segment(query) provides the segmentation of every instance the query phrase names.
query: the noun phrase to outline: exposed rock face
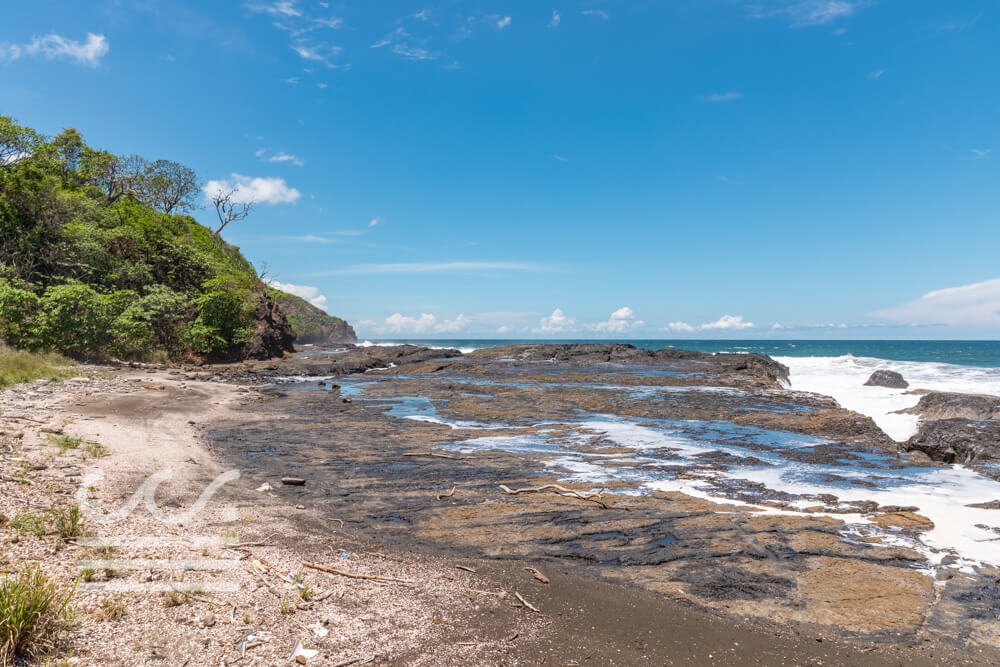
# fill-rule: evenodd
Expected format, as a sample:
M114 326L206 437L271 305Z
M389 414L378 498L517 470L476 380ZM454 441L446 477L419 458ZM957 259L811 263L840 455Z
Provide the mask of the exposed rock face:
M921 451L928 455L931 459L948 463L962 463L966 464L989 460L1000 460L1000 420L978 420L953 418L924 422L918 433L905 444L906 451Z
M627 344L566 344L562 345L542 344L518 345L481 349L468 355L477 359L515 359L521 361L538 361L567 362L573 364L612 363L654 365L680 361L691 361L693 371L700 365L705 370L740 376L760 386L777 386L788 381L788 368L765 355L757 354L733 354L729 353L711 354L702 352L669 348L654 350L643 349Z
M257 322L253 337L242 352L242 358L249 359L267 359L283 356L285 352L294 352L295 335L284 314L270 294L266 292L261 292L256 316Z
M285 314L296 335L296 342L300 344L316 344L353 343L357 342L357 336L351 325L341 318L335 317L299 297L272 288L268 290Z
M875 386L891 388L906 388L909 386L908 382L904 379L900 373L889 370L877 370L869 377L864 386Z
M917 405L902 412L909 414L916 414L927 420L958 419L976 420L993 419L1000 417L1000 396L939 392L931 392L921 397Z

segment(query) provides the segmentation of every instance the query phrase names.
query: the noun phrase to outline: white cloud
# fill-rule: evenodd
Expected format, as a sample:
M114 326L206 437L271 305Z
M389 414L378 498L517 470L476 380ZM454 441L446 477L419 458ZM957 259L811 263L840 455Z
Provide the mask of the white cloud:
M561 23L561 13L557 10L553 10L550 22L549 21L548 27L554 28L558 27Z
M610 333L624 333L630 330L643 326L644 322L636 318L632 309L625 306L611 313L608 320L596 324L591 327L595 330Z
M512 329L513 328L509 325L502 325L498 327L497 326L496 333L502 334L509 333Z
M436 326L435 331L439 333L456 333L467 329L472 323L472 319L467 317L460 313L454 320L445 320Z
M754 18L766 18L779 16L787 18L793 27L809 27L829 24L843 18L848 18L856 14L860 9L870 3L866 0L781 0L764 4L759 3L750 7L750 15Z
M605 21L609 19L609 14L605 11L597 9L591 9L587 10L584 10L580 13L585 16L597 17Z
M247 4L246 6L249 11L257 13L264 13L280 17L298 17L302 16L302 11L297 7L295 2L289 1L277 1L269 4Z
M386 318L382 324L375 327L377 332L381 333L402 334L455 333L465 330L472 324L473 320L461 314L452 320L439 321L437 317L430 313L423 313L417 317L407 316L400 313L396 313Z
M871 80L878 80L882 78L886 74L887 70L883 69L879 69L873 71L869 73L868 78Z
M565 156L558 154L553 154L552 157L554 159L561 162L568 162L569 158Z
M332 69L338 67L332 60L342 52L342 47L326 44L309 44L302 41L290 45L292 50L296 52L303 59L322 64L328 68Z
M742 330L755 327L753 323L745 321L742 316L738 315L734 316L730 315L724 315L714 322L706 323L701 325L700 329L705 330Z
M496 27L501 30L506 28L510 26L512 22L511 16L504 16L496 21Z
M974 148L970 149L971 159L976 160L982 160L991 157L992 153L992 149L982 149Z
M746 322L742 316L725 315L713 322L704 323L697 326L682 321L670 322L666 327L669 331L684 333L691 333L697 331L726 330L743 330L753 328L755 325L751 322Z
M284 179L272 177L251 177L233 173L229 179L209 180L203 188L204 195L209 199L219 192L228 192L234 189L233 200L238 203L255 203L271 205L286 203L295 203L301 196L300 191L287 185Z
M724 103L737 101L743 99L743 94L737 91L728 91L723 93L714 93L700 97L699 99L703 102L710 103Z
M274 280L268 280L269 285L281 291L301 297L313 305L325 311L327 303L327 297L320 292L319 288L307 285L297 285L289 283L285 283Z
M884 319L899 322L915 324L978 325L1000 325L1000 278L976 283L931 291L908 303L878 311L872 315Z
M255 152L256 157L268 163L289 163L301 167L306 163L295 155L279 151L272 153L270 149L262 148Z
M538 327L532 330L536 333L555 333L568 331L574 328L576 322L574 318L566 316L561 309L555 308L551 315L540 320Z
M667 329L676 332L689 333L694 332L697 328L685 322L681 321L667 323Z
M106 37L102 34L87 33L86 41L82 43L53 33L40 37L35 37L30 42L23 44L0 44L0 61L10 62L26 57L41 57L48 60L63 59L94 67L98 65L103 57L109 52L109 46Z
M382 223L382 219L378 217L374 217L369 221L368 226L369 228L374 227Z

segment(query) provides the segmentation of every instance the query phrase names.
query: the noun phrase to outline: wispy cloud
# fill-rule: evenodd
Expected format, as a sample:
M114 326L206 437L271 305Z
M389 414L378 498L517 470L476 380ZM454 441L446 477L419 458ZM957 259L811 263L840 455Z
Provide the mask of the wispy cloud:
M706 103L726 103L738 101L744 98L742 93L737 91L729 91L721 93L713 93L699 97L699 101Z
M210 198L220 192L226 192L233 191L233 200L238 203L256 203L272 205L298 202L301 196L300 191L287 185L284 179L272 177L251 177L234 173L227 179L209 180L203 188L206 198Z
M884 69L879 69L873 71L869 73L868 78L871 80L878 80L882 78L888 71Z
M569 158L565 156L558 154L553 154L552 157L555 160L561 162L568 162Z
M968 159L977 160L982 160L990 158L992 155L992 149L973 148L969 150L969 155Z
M744 330L754 328L754 323L747 321L740 315L724 315L717 320L699 325L692 325L682 321L672 322L667 325L667 329L674 332L685 333L691 333L697 331L730 330Z
M343 19L328 12L328 3L320 3L318 11L315 5L304 6L293 0L265 3L246 3L245 8L252 13L265 15L272 18L274 27L288 34L290 38L289 47L305 61L320 64L329 69L349 69L348 65L339 63L338 59L343 51L342 47L330 41L327 36L331 30L338 30L343 27Z
M381 275L404 274L448 273L505 272L547 272L557 270L548 265L524 262L484 261L457 261L455 262L425 262L370 264L358 264L335 270L314 275Z
M553 10L552 13L551 18L547 26L551 28L556 28L560 26L562 18L560 12L557 10Z
M369 221L368 226L370 228L374 227L382 223L382 219L379 217L374 217Z
M868 4L868 0L772 0L768 2L759 2L748 6L749 15L753 18L767 18L780 17L789 20L792 27L799 28L826 25L841 19L852 17Z
M1000 278L960 286L931 291L908 303L878 311L872 314L876 317L897 322L921 324L972 325L985 325L996 326L1000 325Z
M603 20L607 21L610 17L607 11L596 9L588 9L582 11L581 14L585 16L594 17Z
M512 18L509 16L504 16L497 19L495 23L496 27L501 30L509 27L512 23Z
M286 163L301 167L306 163L295 155L283 152L273 152L269 149L263 148L257 150L255 154L257 158L265 162L272 163Z
M390 47L391 52L405 59L419 61L436 60L440 55L428 49L428 40L413 36L404 26L398 26L386 36L372 44L369 48L376 49Z
M49 60L65 60L79 64L96 67L110 49L107 38L102 34L88 33L85 41L81 42L54 33L39 37L35 37L29 42L22 44L0 43L0 61L10 62L29 57L39 57Z

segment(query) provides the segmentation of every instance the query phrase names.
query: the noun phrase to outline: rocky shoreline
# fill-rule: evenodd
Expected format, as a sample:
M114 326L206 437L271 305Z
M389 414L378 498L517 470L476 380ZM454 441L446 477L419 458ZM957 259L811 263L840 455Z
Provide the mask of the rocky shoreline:
M165 528L143 511L110 528L94 522L92 538L119 539L138 534L166 537L169 545L120 545L113 560L201 559L226 564L206 579L197 570L169 576L155 569L112 568L79 593L80 623L63 650L86 664L208 664L283 661L297 640L318 652L309 665L373 659L373 664L537 664L545 662L776 664L991 664L1000 654L996 568L931 565L921 540L934 523L912 507L854 500L847 491L928 469L928 459L901 452L872 422L823 397L783 389L784 368L766 357L641 350L622 345L500 347L471 354L414 347L314 347L283 360L167 369L86 369L90 379L17 388L0 393L6 453L1 456L4 516L68 505L79 487L98 513L112 513L150 475L167 466L174 474L155 497L166 512L183 512L222 471L241 473L201 517ZM107 560L100 547L80 547L51 534L24 536L7 522L0 529L8 562L38 559L68 584L85 560ZM760 466L820 467L845 496L784 493L736 474ZM55 451L48 429L102 445L108 456ZM155 594L127 593L123 615L109 619L110 584L170 587ZM308 570L305 561L376 579L354 579ZM183 588L201 580L230 584L229 592ZM255 633L265 637L241 654L236 648ZM320 600L304 600L298 584L307 585ZM100 483L82 483L94 471L104 474ZM238 519L221 515L225 503L236 509ZM857 516L871 528L851 533ZM303 485L282 485L288 476L305 480Z

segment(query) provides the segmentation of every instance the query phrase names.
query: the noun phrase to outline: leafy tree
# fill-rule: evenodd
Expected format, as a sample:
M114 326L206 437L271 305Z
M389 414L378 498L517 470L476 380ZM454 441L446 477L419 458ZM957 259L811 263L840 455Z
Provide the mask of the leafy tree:
M32 155L42 142L42 138L34 130L18 124L12 117L0 115L0 168L7 168Z
M179 213L192 210L197 204L197 196L200 192L199 180L196 173L190 168L179 163L167 160L158 160L149 165L139 185L138 200L166 214Z

